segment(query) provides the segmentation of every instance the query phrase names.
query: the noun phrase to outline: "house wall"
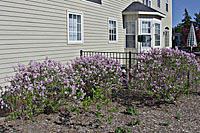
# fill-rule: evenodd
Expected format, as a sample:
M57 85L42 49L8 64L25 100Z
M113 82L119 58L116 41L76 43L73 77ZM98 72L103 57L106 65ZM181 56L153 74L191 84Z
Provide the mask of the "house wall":
M168 27L169 29L169 48L173 47L172 46L172 0L168 0L169 3L167 4L169 4L168 9L168 13L166 10L166 0L160 0L161 4L160 2L161 6L159 7L158 8L157 1L158 0L151 0L152 4L151 3L151 8L152 8L166 15L166 17L161 19L161 45L160 49L161 48L165 47L165 28ZM154 41L154 36L153 36L155 31L153 31L152 40ZM145 49L141 49L144 50L149 50L149 48L143 48ZM153 22L157 21L155 18L152 22L155 23ZM143 2L143 0L139 0L137 1ZM153 45L155 42L152 42ZM147 18L148 20L148 17L144 17ZM150 16L149 18L151 18ZM159 19L158 17L157 19Z
M135 15L127 14L125 15L127 20L130 20L131 18L134 22L134 18L133 20L132 17L133 16L137 17L138 16L137 20L137 30L138 35L141 35L141 22L144 21L150 21L152 25L151 26L152 30L151 31L151 47L140 47L141 45L141 43L136 41L138 43L135 45L139 47L136 49L133 48L125 49L125 51L137 51L139 52L144 50L147 51L151 49L152 47L155 48L161 48L166 47L165 40L165 34L166 28L169 28L169 48L172 47L172 0L167 0L169 1L168 6L168 11L166 11L166 0L162 0L160 1L161 6L159 8L157 4L158 0L151 0L152 4L151 3L151 8L152 8L158 11L165 16L164 18L158 17L160 16L150 15L139 15L139 16L134 14ZM161 32L160 30L161 36L161 46L155 46L155 23L159 23L161 26ZM147 1L145 0L137 0L143 3L143 1Z
M0 85L5 85L5 80L4 82L5 77L13 75L13 66L15 66L19 63L27 64L31 60L35 60L40 61L44 60L46 56L52 59L66 63L78 56L81 49L85 50L102 51L123 51L124 45L124 33L122 19L122 11L134 0L103 0L103 4L101 5L86 1L82 0L1 0L0 3ZM84 44L68 44L67 39L67 10L83 13L84 23ZM118 20L118 32L119 34L118 43L110 44L108 42L108 18L114 18Z
M169 8L168 6L169 11L167 13L166 8L166 0L161 0L161 5L160 9L157 5L157 0L152 0L152 8L153 8L165 14L167 16L161 20L162 26L162 47L165 47L165 37L164 35L165 27L169 27L170 30L169 31L170 35L169 36L170 40L168 41L170 42L169 47L172 47L172 0L168 0L169 2Z
M104 51L123 51L125 45L123 24L122 17L122 11L135 0L102 0L103 4L101 5L86 1L82 0L1 0L0 3L0 85L2 86L6 84L4 80L6 76L13 76L13 66L15 66L19 63L27 64L31 60L35 60L40 61L44 60L46 56L57 61L64 63L66 63L79 56L79 50ZM74 11L79 13L83 13L84 25L84 44L68 44L67 39L67 11ZM108 19L111 18L117 19L118 23L118 43L108 43ZM171 20L167 20L172 17L168 17L166 22L167 24L171 25ZM165 22L163 19L163 23Z

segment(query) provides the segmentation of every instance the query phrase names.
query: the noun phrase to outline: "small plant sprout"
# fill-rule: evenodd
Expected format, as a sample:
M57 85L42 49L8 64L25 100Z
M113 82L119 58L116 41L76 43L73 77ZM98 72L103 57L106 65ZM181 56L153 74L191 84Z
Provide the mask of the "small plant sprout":
M171 123L168 119L168 121L161 123L160 124L160 125L165 126L170 126Z
M115 133L132 133L132 130L130 128L126 127L125 128L121 127L117 127L114 132Z
M111 115L112 116L108 117L108 123L111 124L112 124L112 119L115 117Z
M132 115L137 115L138 113L138 111L134 108L128 108L125 110L125 114Z
M180 120L182 116L180 115L182 114L178 114L174 117L178 120Z
M140 125L142 122L143 121L138 119L134 121L132 121L128 124L129 126Z

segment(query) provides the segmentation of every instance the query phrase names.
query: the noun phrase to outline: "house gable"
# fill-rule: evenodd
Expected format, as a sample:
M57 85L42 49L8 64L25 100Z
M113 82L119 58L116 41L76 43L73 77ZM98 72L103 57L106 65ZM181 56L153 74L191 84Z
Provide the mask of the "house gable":
M121 12L124 14L141 14L145 15L143 14L149 15L153 15L163 17L163 18L167 16L165 14L158 11L152 8L145 5L140 2L134 2L128 6L128 7Z

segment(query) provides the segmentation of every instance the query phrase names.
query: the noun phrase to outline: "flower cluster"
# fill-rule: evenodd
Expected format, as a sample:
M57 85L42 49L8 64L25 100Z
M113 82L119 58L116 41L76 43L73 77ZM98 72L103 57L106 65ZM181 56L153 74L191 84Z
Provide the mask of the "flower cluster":
M96 56L84 57L76 58L72 64L72 69L74 70L73 77L75 77L77 78L75 79L79 81L79 87L83 89L89 96L93 97L93 95L92 90L96 90L101 89L105 90L114 89L118 89L121 87L122 83L122 76L120 64L114 60L110 58L99 56L101 55L94 55Z
M146 52L142 52L142 54L137 57L138 62L133 66L131 70L131 74L132 82L131 81L132 88L143 89L144 89L152 95L154 95L158 97L158 98L162 98L167 99L173 101L183 94L189 91L194 83L199 86L200 74L200 67L197 60L195 59L195 55L181 51L176 48L175 50L173 49L164 48L160 49L151 49L150 51Z
M83 99L85 94L84 91L75 84L73 79L69 76L68 72L72 71L73 72L70 68L66 67L60 63L47 58L44 62L40 63L41 62L30 61L29 65L25 66L21 64L14 68L16 73L13 77L9 80L11 84L5 87L5 91L3 96L3 100L1 101L1 108L8 107L11 111L21 116L28 117L28 118L42 111L52 111L56 109L59 105L65 102L70 99L74 100L74 101L78 102Z
M0 105L1 109L8 108L12 112L11 115L12 118L16 118L18 117L31 119L34 116L42 112L49 113L56 110L60 105L65 104L69 102L69 100L73 102L72 106L82 103L89 105L88 102L92 102L90 98L96 98L96 99L104 97L104 90L116 89L120 87L122 83L121 74L121 69L119 63L110 58L99 56L101 55L94 55L96 56L76 58L71 65L64 65L58 62L48 59L48 57L43 63L32 61L27 66L20 64L14 68L15 74L12 78L8 79L10 85L6 86L5 89L0 88L3 97L0 101Z

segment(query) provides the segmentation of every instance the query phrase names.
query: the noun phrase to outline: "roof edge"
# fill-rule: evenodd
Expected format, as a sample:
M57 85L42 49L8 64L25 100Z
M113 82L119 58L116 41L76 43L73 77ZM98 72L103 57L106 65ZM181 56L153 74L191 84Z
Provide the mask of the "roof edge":
M130 12L124 12L121 14L126 15L133 15L131 14L138 15L150 15L161 16L159 17L165 18L166 16L166 15L159 12L152 12L138 11L134 11Z
M145 5L141 2L137 2L139 1L135 2L132 2L132 4L130 4L127 8L122 11L123 14L141 14L146 15L144 14L149 15L154 15L162 17L160 18L165 18L166 16L167 15L151 7L149 7Z

